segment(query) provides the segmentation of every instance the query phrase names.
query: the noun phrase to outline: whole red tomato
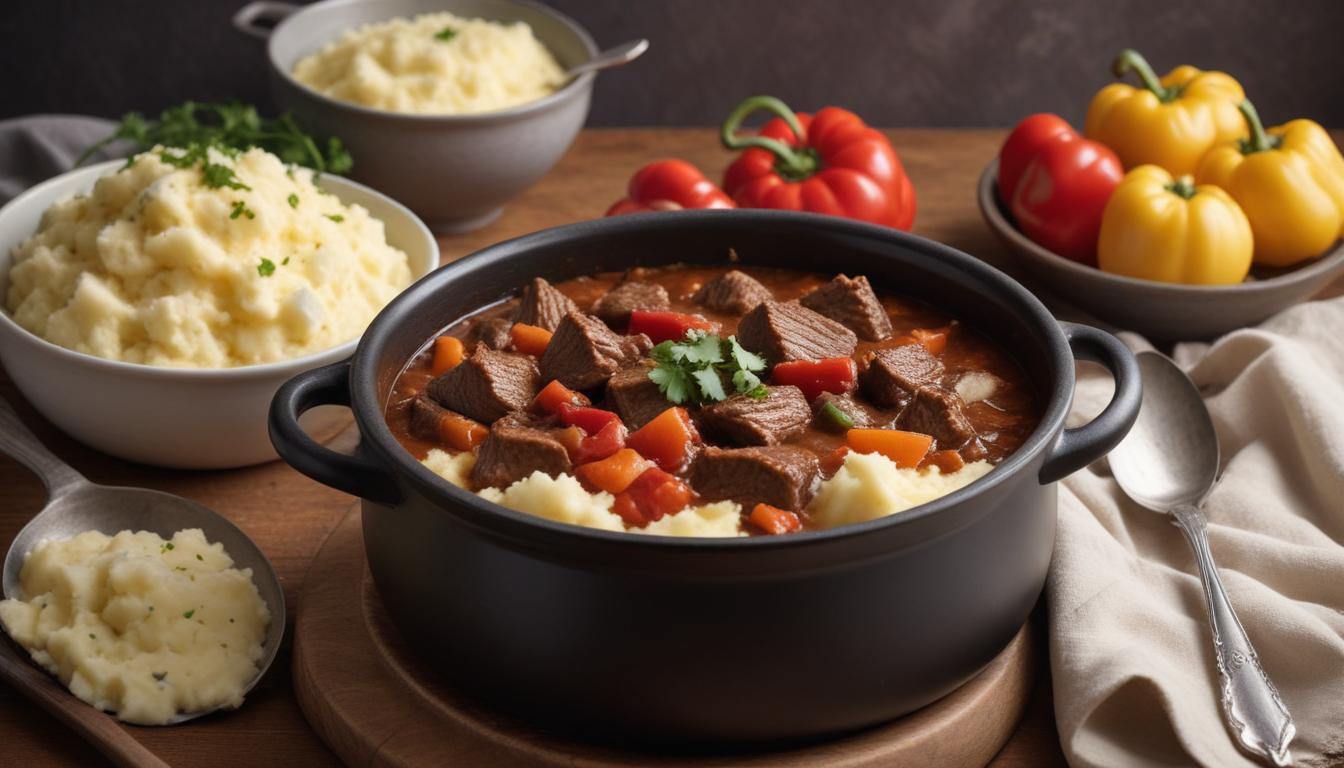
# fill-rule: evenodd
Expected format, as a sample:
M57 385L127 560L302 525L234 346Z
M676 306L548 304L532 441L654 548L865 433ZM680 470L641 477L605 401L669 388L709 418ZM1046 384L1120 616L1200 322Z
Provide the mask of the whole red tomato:
M640 168L629 181L627 197L618 201L609 208L605 215L610 216L646 211L709 208L735 208L735 204L724 192L691 163L678 159L666 159L652 162Z
M1027 119L1009 137L1001 154L1000 195L1011 211L1019 228L1027 237L1056 254L1086 264L1095 265L1095 252L1105 205L1124 174L1121 163L1114 152L1101 143L1083 138L1065 124L1063 131L1055 121L1038 115ZM1006 184L1001 168L1007 160L1009 177Z

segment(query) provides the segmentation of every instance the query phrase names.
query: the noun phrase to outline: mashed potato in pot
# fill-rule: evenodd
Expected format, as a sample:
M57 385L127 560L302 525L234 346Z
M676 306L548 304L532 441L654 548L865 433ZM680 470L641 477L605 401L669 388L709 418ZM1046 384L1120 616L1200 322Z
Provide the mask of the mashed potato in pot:
M542 98L555 91L564 73L549 50L533 36L531 28L524 22L506 24L440 12L382 22L351 30L316 53L300 60L291 74L299 82L331 98L389 112L444 115L478 113L502 110Z
M314 186L312 171L288 166L259 148L232 156L213 150L195 162L187 162L182 149L158 149L139 155L123 169L99 179L92 192L56 203L47 210L36 233L15 249L5 306L19 325L54 344L108 359L161 366L221 368L285 360L324 350L358 337L376 313L411 281L407 255L387 244L382 224L360 206L348 206Z
M943 475L936 466L923 470L901 468L881 454L862 454L850 452L836 474L821 484L806 512L822 529L866 521L894 514L931 501L969 484L990 471L992 467L986 460L969 463L956 472Z
M21 597L0 602L0 622L12 638L29 651L35 661L57 676L78 698L127 722L162 725L178 713L240 706L244 690L256 675L271 617L247 570L237 570L221 545L209 543L200 529L187 529L166 541L152 533L123 531L112 537L92 530L66 540L43 540L28 554L20 575Z

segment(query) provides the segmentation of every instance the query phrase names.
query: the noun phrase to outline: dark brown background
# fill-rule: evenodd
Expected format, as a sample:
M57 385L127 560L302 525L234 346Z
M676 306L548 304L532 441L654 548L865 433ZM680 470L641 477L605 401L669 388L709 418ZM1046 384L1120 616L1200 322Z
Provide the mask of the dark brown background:
M1109 79L1108 61L1123 45L1141 48L1161 73L1181 62L1230 71L1241 80L1269 122L1305 115L1331 126L1344 125L1344 47L1338 43L1344 24L1344 2L1333 0L1252 0L1032 1L946 0L939 2L859 0L549 0L588 27L601 46L644 35L654 43L650 53L627 70L603 75L596 93L591 125L707 125L717 123L738 99L756 92L773 92L801 110L837 103L852 108L874 124L894 126L1004 126L1033 111L1055 111L1079 123L1091 94ZM150 112L185 99L210 100L232 97L268 105L263 44L234 32L228 21L241 0L4 0L0 9L0 118L36 112L72 112L116 116L131 108Z

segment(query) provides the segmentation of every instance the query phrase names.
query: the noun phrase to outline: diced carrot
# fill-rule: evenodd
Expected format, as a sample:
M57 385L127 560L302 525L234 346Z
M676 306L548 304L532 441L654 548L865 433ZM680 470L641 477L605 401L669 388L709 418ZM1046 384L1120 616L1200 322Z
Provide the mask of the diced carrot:
M830 453L820 458L820 463L821 469L825 476L829 477L835 474L843 464L850 450L848 446L840 446Z
M510 329L510 334L513 348L518 352L536 357L542 357L553 334L542 327L521 323L514 323Z
M577 478L587 487L614 494L619 494L627 489L633 481L653 464L632 449L624 448L601 460L579 465L574 471Z
M535 396L532 405L534 410L544 413L557 414L565 405L584 406L590 405L590 400L584 395L569 389L557 380L552 380Z
M699 435L684 408L674 406L667 409L628 437L626 444L667 471L675 471L681 468L688 457L690 446L699 440Z
M920 463L919 468L923 469L929 466L937 466L942 474L948 474L958 471L966 464L960 453L955 450L939 450L929 454Z
M445 410L438 421L437 428L439 438L450 447L458 451L468 451L481 444L486 438L489 432L486 426L459 414Z
M435 339L431 367L431 371L434 376L439 376L461 363L465 356L465 351L463 343L460 339L452 336L441 336Z
M914 329L909 333L913 339L925 347L931 355L939 355L945 350L952 326L936 329Z
M753 509L749 517L749 521L758 528L768 534L777 535L801 530L802 525L801 520L797 514L793 512L762 503L758 503Z
M932 445L933 439L930 435L891 429L864 429L848 429L847 436L847 444L854 451L860 453L878 453L892 460L898 467L909 468L917 467Z

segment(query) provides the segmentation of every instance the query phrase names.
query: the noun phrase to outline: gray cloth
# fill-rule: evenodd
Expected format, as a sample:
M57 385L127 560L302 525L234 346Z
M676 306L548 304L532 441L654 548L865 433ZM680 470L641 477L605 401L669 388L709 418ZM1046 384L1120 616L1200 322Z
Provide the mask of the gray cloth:
M70 170L78 157L90 146L110 135L116 129L116 123L100 118L72 115L36 115L0 121L0 204L5 203L33 185ZM125 156L129 146L119 142L94 154L86 163L95 163L112 158Z

